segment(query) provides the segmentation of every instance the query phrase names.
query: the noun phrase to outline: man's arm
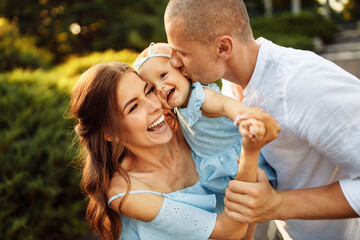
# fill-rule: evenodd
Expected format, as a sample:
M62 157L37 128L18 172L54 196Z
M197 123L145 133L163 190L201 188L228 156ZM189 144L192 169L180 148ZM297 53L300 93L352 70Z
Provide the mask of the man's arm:
M360 153L360 135L360 81L329 62L318 63L321 59L313 57L308 59L309 66L313 66L312 70L291 75L286 93L285 116L282 127L289 129L302 140L329 160L329 164L338 166L341 171L346 172L349 178L338 181L328 185L314 188L280 191L273 190L262 172L259 176L258 183L231 182L226 193L225 203L227 212L236 220L254 222L261 222L271 219L337 219L355 217L360 216L360 183L359 179L360 173L360 163L359 159ZM330 180L331 176L329 174L325 180Z
M231 181L226 192L225 203L226 207L225 210L228 215L237 221L248 222L262 222L273 219L287 220L288 219L303 219L307 220L324 219L335 219L359 217L347 201L338 182L333 183L329 185L315 188L281 191L274 190L269 183L264 172L259 169L258 177L258 183L251 183L236 181Z

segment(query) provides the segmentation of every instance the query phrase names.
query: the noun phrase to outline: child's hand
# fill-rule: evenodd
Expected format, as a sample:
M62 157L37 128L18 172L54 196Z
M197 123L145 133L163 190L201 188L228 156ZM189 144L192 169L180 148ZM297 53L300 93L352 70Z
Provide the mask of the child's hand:
M278 124L276 120L263 110L259 108L255 107L252 107L247 109L246 113L241 115L238 115L234 122L235 125L239 125L242 121L252 118L261 121L265 126L266 131L265 134L264 138L265 144L270 142L276 139L279 132L280 132L281 128Z
M239 125L239 131L243 138L242 139L242 143L244 150L251 151L260 151L261 148L267 143L265 140L265 135L266 131L264 123L255 119L251 118L246 120L242 120Z

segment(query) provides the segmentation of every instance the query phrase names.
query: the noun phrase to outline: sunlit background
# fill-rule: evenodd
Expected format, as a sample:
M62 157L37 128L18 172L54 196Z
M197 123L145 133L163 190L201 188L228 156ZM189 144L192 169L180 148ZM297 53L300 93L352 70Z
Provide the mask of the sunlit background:
M73 120L68 118L67 108L69 92L81 73L90 66L99 62L120 61L131 64L139 52L151 42L167 42L163 24L163 14L168 0L162 0L0 0L0 187L0 239L10 240L62 240L95 239L85 219L86 202L79 188L80 172L75 157L78 153L76 145L72 145L74 135L72 129ZM250 0L246 1L255 38L263 36L280 45L314 51L335 62L359 77L360 47L360 2L356 0Z

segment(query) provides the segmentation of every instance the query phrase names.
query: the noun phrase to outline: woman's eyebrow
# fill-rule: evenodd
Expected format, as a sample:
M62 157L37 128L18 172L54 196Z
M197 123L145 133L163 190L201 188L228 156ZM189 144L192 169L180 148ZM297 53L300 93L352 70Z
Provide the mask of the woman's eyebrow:
M123 108L123 112L124 111L126 107L139 98L136 97L134 98L133 98L127 102L125 104ZM149 84L147 83L146 82L143 90L144 94L145 93L146 89L147 88Z

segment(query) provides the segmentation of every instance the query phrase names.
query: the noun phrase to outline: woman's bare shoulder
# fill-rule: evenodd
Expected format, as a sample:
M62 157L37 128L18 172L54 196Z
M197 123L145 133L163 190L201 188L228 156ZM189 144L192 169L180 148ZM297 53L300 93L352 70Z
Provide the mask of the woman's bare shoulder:
M147 185L134 176L130 175L132 174L127 174L127 176L123 175L120 175L120 173L116 172L110 180L109 188L108 193L108 198L110 198L115 195L129 191L134 190L150 190Z
M122 214L127 216L133 218L143 221L150 221L154 219L157 215L162 205L163 201L163 197L161 196L149 193L144 193L140 194L131 194L117 198L111 202L110 207L115 211ZM125 193L127 190L127 184L126 180L117 173L113 177L110 182L110 187L108 193L108 199L120 193ZM148 186L141 181L135 177L130 175L129 177L130 181L130 190L151 190ZM125 200L122 204L120 209L121 200Z

